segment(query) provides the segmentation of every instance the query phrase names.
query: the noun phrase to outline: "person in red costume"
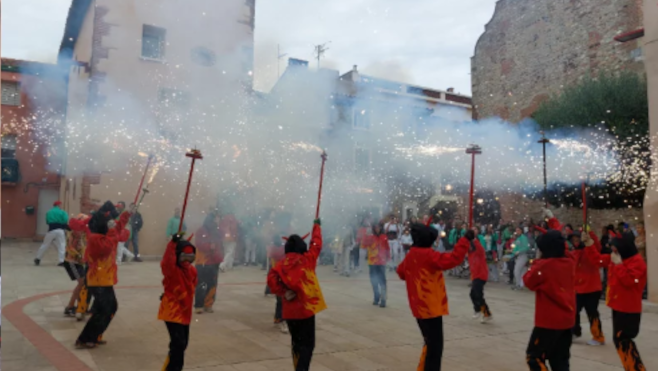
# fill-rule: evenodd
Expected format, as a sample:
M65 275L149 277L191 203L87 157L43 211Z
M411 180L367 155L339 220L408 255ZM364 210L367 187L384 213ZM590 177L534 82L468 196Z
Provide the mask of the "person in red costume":
M388 237L384 232L383 224L375 224L372 228L372 234L364 237L363 241L367 249L369 270L370 278L374 294L374 298L373 305L378 305L382 308L386 307L387 294L386 275L386 267L390 257L390 249Z
M74 218L70 218L68 223L70 231L67 234L67 239L66 252L64 266L69 276L72 281L77 281L77 284L73 291L68 304L63 313L67 316L76 316L78 308L83 308L81 299L87 300L87 294L80 295L82 290L86 290L85 285L84 253L86 245L87 225L89 218L87 215L81 214ZM80 318L85 314L82 311ZM77 299L78 305L75 304Z
M639 332L642 307L642 297L647 278L647 265L639 254L634 243L634 235L630 232L617 235L610 241L613 250L611 254L600 254L594 237L586 233L582 233L582 240L585 245L585 253L589 255L591 260L598 263L600 267L608 267L608 284L606 294L606 305L612 309L612 318L614 339L613 340L625 371L639 371L645 369L634 340Z
M268 284L273 294L283 297L282 316L287 322L292 341L292 354L295 371L305 371L309 370L315 345L315 315L327 308L318 281L315 270L317 262L322 246L321 223L317 218L314 222L309 251L303 239L298 235L290 235L285 244L285 258L274 266L268 275Z
M523 278L523 282L528 289L535 292L535 325L526 351L528 368L533 371L547 371L546 361L548 361L553 371L569 371L570 348L572 343L572 330L575 319L575 263L573 259L566 255L565 241L560 231L553 229L538 237L537 242L537 257Z
M87 285L95 300L93 313L77 340L75 344L77 348L85 348L90 349L106 342L101 337L109 325L117 310L117 302L113 286L117 284L117 270L116 257L119 238L129 220L131 213L126 211L121 214L117 222L113 219L119 214L112 202L108 201L92 216L89 222L89 232L87 238L87 245L84 258L88 266L87 277Z
M284 245L280 236L275 234L272 239L272 245L267 247L267 251L268 259L270 260L269 265L272 269L277 263L281 261L285 258L285 254ZM280 331L284 333L288 333L288 328L285 321L282 317L282 297L276 295L276 305L274 319L275 324L280 326Z
M197 314L202 314L203 312L212 313L216 295L219 267L223 260L223 252L222 237L219 225L220 219L217 214L213 213L207 215L202 226L195 235L195 240L197 247L196 267L199 277L195 294L195 309Z
M193 264L196 254L196 249L189 241L182 239L182 234L175 234L167 246L161 262L161 270L164 277L162 282L164 289L164 293L161 297L161 301L157 318L165 322L170 337L169 352L162 370L167 371L182 371L184 364L184 355L188 344L193 305L193 299L197 282L197 271Z
M434 228L418 223L411 226L413 245L401 264L397 267L397 275L406 282L409 303L413 316L416 318L424 339L424 346L417 370L424 371L437 371L441 369L441 365L444 342L442 317L449 314L448 301L444 280L443 271L454 268L463 262L471 242L476 236L472 230L467 231L465 235L455 245L452 251L443 253L436 251L431 248L438 236L438 231Z
M576 305L576 310L575 323L573 329L573 335L579 338L582 334L580 322L580 313L584 307L588 317L592 339L586 343L593 346L606 344L602 329L598 308L599 301L602 294L599 259L594 259L594 255L587 254L585 250L585 245L581 240L581 234L577 233L573 233L570 237L570 244L574 249L570 252L576 264L575 277ZM601 250L600 242L593 243L599 255ZM598 241L597 236L592 232L588 232L594 241Z
M472 283L470 294L471 299L473 304L474 312L473 318L478 319L483 323L492 319L492 315L486 302L484 295L484 287L488 280L488 268L485 251L478 238L470 241L470 247L468 250L468 260ZM478 235L479 231L478 228L473 228L473 232Z

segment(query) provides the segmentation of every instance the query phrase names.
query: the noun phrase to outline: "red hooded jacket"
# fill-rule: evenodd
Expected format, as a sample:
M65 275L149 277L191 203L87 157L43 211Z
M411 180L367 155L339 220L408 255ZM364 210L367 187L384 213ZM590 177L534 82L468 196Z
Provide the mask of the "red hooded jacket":
M540 328L562 330L573 328L575 322L576 300L574 285L575 281L575 261L570 257L562 257L559 258L535 259L532 265L523 278L525 286L536 293L535 310L535 326Z
M276 264L268 274L268 285L272 292L279 296L284 296L288 289L296 293L294 300L282 300L282 319L307 319L327 308L315 273L316 265L322 246L322 238L320 225L314 224L309 250L303 254L292 252L287 253L284 259Z
M627 259L623 260L621 264L615 264L611 262L611 256L607 254L600 254L596 247L596 242L594 245L585 247L585 249L593 263L598 263L600 267L604 267L608 268L608 285L606 295L606 305L619 312L630 313L641 313L642 309L642 299L643 293L647 280L647 267L642 257L638 253Z
M200 265L215 265L220 264L223 260L223 254L222 237L218 230L215 236L208 232L204 226L200 227L195 235L195 242L197 250L195 264Z
M164 288L164 292L159 309L158 315L158 319L163 321L189 325L191 320L195 290L198 280L198 276L196 268L191 264L187 266L181 266L177 264L176 246L177 242L169 241L161 262L161 269L164 277L162 283Z
M477 238L472 241L475 247L474 251L468 248L468 259L471 276L471 280L479 279L487 282L489 275L485 251L481 244Z
M469 246L468 238L462 237L456 244L451 252L443 253L435 251L431 247L421 248L413 246L398 267L397 272L400 278L406 282L409 303L413 316L419 319L428 319L443 316L449 314L447 297L443 273L442 271L456 267L463 262Z
M119 241L119 237L129 220L131 214L128 212L123 212L116 223L115 228L109 229L107 234L89 233L87 237L87 246L84 259L88 263L87 280L87 287L104 287L117 285L117 269L116 260L117 248Z
M575 289L577 294L582 294L598 292L602 291L602 285L600 277L600 268L599 257L588 253L586 247L583 249L577 249L569 253L573 256L576 263L575 280ZM595 233L589 232L590 236L594 240L596 251L600 254L601 246Z
M367 248L367 257L369 265L386 265L390 258L390 251L388 239L386 234L381 234L377 236L373 235L364 236L363 243Z

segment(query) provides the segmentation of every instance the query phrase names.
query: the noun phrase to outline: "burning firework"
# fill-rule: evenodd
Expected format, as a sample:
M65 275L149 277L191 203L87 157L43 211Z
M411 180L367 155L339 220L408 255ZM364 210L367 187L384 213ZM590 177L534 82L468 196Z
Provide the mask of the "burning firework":
M439 156L444 154L453 153L464 151L464 148L451 147L447 147L434 145L428 145L424 146L422 145L412 147L397 147L396 150L402 152L410 157L415 155L430 156Z

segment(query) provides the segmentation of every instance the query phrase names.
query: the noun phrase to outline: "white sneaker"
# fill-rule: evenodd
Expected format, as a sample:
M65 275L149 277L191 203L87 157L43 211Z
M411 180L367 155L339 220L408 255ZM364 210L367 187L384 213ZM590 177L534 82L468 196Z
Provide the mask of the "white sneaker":
M592 339L588 341L587 344L591 346L598 346L605 345L605 342L600 342L594 339Z
M481 323L485 323L491 321L492 319L492 315L490 316L482 316L480 320Z
M280 331L285 334L289 333L288 327L286 323L284 321L280 323Z
M480 318L481 314L481 312L475 312L472 317L473 319L477 319Z

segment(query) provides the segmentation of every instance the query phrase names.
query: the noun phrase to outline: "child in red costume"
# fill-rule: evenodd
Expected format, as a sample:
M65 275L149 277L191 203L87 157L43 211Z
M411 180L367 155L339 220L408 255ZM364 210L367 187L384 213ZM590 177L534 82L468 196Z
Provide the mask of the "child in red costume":
M634 236L630 232L615 237L610 241L613 247L613 252L609 255L599 253L596 243L597 239L587 234L583 234L582 238L585 245L585 253L589 255L592 262L597 263L602 267L608 267L608 285L606 295L606 305L612 309L612 315L614 342L623 365L626 371L640 371L645 369L635 343L633 339L638 335L640 326L642 306L642 297L647 278L647 265L639 254L634 243Z
M579 338L582 334L580 322L580 312L584 308L587 314L589 320L592 339L586 343L593 346L605 344L605 339L603 335L598 308L599 301L602 294L599 259L596 259L585 251L585 245L581 240L581 235L578 233L573 233L570 237L570 245L574 248L570 253L576 263L575 278L576 302L576 311L575 324L573 330L573 335ZM597 242L594 245L599 255L601 250L600 242ZM589 231L591 238L598 241L597 236Z
M475 234L471 229L455 245L451 252L443 253L436 251L431 248L438 236L438 231L434 228L419 224L412 224L411 231L413 246L397 269L398 276L406 282L409 304L413 314L417 321L423 336L425 343L417 370L422 371L440 371L444 342L442 317L449 314L446 290L442 271L454 268L463 262L471 241L475 239Z
M318 218L314 223L309 251L303 239L297 235L290 235L285 245L285 258L276 265L268 274L268 285L273 293L284 298L283 305L283 317L287 322L292 340L292 354L295 371L305 371L309 370L315 344L315 315L327 308L316 275L316 265L322 246L321 223Z
M68 223L70 230L67 234L67 239L66 252L64 266L69 276L72 281L77 281L77 284L73 291L68 304L63 313L67 316L76 316L78 313L78 309L84 309L85 305L80 302L82 298L86 305L87 296L86 292L81 296L82 289L86 291L85 282L84 253L86 245L87 225L90 218L82 213L75 218L70 218ZM80 320L85 313L80 312ZM77 299L79 305L75 305Z
M216 214L209 214L205 219L203 225L197 232L195 236L195 240L197 247L195 263L199 278L195 294L195 307L197 315L205 312L212 313L216 295L219 267L223 259L223 251L222 238L219 225L220 219Z
M470 241L470 247L468 250L468 260L471 276L472 284L470 293L470 297L472 301L474 310L474 314L473 318L479 318L482 323L492 320L492 315L486 302L484 295L484 287L488 280L488 268L485 251L478 238ZM478 235L479 231L474 227L473 232Z
M190 323L192 315L194 294L197 283L197 269L191 264L195 259L196 249L190 242L182 239L182 235L175 234L167 246L161 262L161 269L164 277L163 281L164 293L161 297L161 302L157 319L165 321L170 337L169 353L162 371L182 371L184 363L184 354L188 344Z
M274 234L273 238L272 245L267 247L267 253L271 269L278 263L284 259L285 257L284 245L283 244L280 236ZM285 321L282 317L282 300L281 296L276 295L276 306L274 318L274 323L280 326L280 330L284 333L288 333L288 328Z
M88 266L87 273L87 285L95 300L93 313L76 342L76 348L93 348L100 344L105 344L101 337L109 325L117 310L117 302L113 287L117 282L117 267L116 260L118 240L130 218L130 212L123 212L116 223L113 219L117 216L117 210L111 202L107 201L92 217L89 222L89 233L87 237L87 247L85 251L85 260Z
M378 305L382 308L386 307L387 292L386 279L386 267L390 257L390 250L388 236L383 233L383 224L375 224L372 229L373 234L364 236L363 243L367 249L368 263L371 283L373 288L374 296L373 305Z
M527 349L527 363L530 370L535 371L547 371L546 360L549 361L552 371L569 371L570 348L572 343L572 330L575 319L575 263L572 258L565 255L565 241L561 233L556 230L551 230L537 238L537 258L523 278L525 286L536 293L535 318L535 325Z

